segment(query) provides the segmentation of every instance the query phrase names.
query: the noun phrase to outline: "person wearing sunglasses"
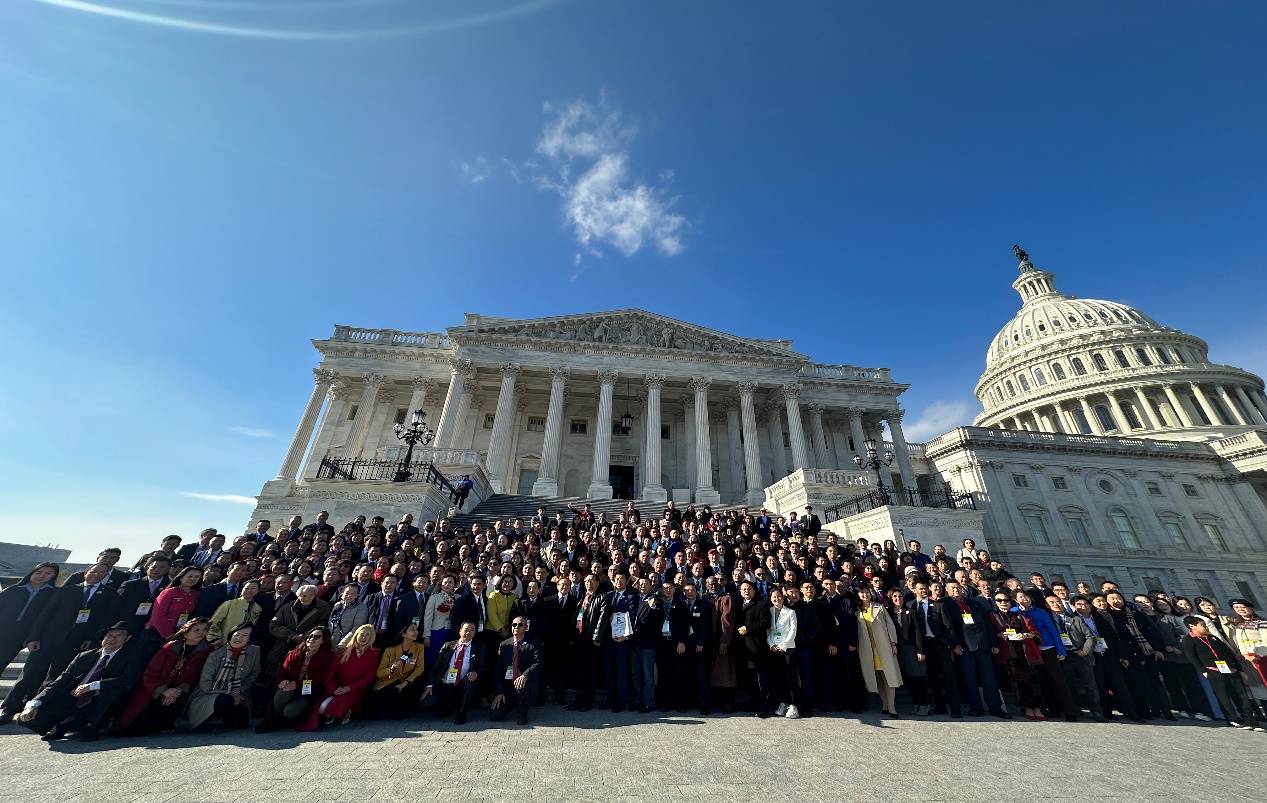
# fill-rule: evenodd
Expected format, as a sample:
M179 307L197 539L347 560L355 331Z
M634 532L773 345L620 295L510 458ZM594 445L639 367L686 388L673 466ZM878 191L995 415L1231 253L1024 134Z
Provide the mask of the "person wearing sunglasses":
M516 712L517 724L522 726L527 724L529 707L536 697L540 663L540 654L537 647L527 639L528 622L525 616L520 614L513 616L510 625L511 636L500 643L498 652L497 665L493 680L495 695L492 701L491 721L503 721L512 710Z

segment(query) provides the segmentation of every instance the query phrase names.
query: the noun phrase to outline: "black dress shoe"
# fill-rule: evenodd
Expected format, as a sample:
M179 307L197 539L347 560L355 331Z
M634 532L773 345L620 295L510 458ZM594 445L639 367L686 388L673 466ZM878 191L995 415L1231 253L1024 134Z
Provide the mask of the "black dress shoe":
M15 715L14 712L6 711L0 711L0 727L9 723L13 720Z
M638 708L638 713L645 714L652 713L653 709L651 706L644 705Z
M458 712L454 718L454 725L460 725L465 724L467 720L467 715L463 712Z
M712 711L708 708L701 708L699 712L701 716L710 716Z
M614 713L620 713L626 710L624 704L618 704L611 706L610 711Z
M94 742L100 738L100 734L98 729L94 727L86 727L80 731L78 736L80 741L85 742Z
M51 729L40 737L43 741L50 742L59 740L65 738L66 732L64 728L59 726Z
M523 726L527 725L528 721L527 716L519 716L517 719L517 723L519 726Z
M574 710L578 712L587 712L591 710L591 705L585 704L587 705L581 705L577 706Z
M765 719L770 717L772 715L768 712L764 711L757 711L754 715L758 718Z

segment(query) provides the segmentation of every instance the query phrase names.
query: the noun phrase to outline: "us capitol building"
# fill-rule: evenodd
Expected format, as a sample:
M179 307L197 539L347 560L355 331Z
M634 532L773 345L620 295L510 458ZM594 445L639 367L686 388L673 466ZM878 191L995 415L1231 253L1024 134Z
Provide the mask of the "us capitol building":
M551 512L565 501L627 499L769 509L782 514L813 503L828 529L851 539L915 538L954 550L970 536L1018 572L1038 569L1055 578L1113 579L1127 589L1267 599L1267 399L1261 377L1208 360L1207 343L1120 303L1069 297L1018 246L1020 311L991 339L975 393L983 409L974 422L920 444L905 441L898 398L907 389L884 368L814 363L785 340L749 339L635 309L532 319L513 319L467 313L461 325L426 333L336 326L332 337L312 343L322 356L310 397L277 477L264 485L253 518L312 517L323 508L340 521L360 513L433 518L449 513L448 482L466 473L474 483L466 511L497 493L547 498ZM408 448L395 435L417 409L427 411L435 440L412 450L407 475L400 472ZM853 461L869 442L892 453L891 465L864 472Z

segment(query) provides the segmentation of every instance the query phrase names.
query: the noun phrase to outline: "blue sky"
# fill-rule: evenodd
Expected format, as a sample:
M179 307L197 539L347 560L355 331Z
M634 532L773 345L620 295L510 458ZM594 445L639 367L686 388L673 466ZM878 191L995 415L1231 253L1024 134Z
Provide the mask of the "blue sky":
M204 525L239 531L250 511L244 503L276 470L311 386L312 346L337 323L427 331L459 323L464 310L523 317L636 306L750 337L788 338L817 361L890 366L905 383L911 434L928 436L969 419L987 341L1017 309L1010 244L1019 241L1068 293L1123 301L1211 341L1213 359L1267 372L1259 275L1267 241L1265 183L1267 5L1252 2L982 3L460 2L453 0L11 0L0 5L0 272L0 341L9 378L0 389L0 528L3 540L71 546L80 560L107 541L135 553L172 531L189 537Z

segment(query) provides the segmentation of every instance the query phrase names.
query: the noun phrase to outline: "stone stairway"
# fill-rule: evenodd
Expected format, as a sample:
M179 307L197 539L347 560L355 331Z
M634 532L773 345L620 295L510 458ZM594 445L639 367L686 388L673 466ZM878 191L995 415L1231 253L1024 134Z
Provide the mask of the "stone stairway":
M563 510L567 519L571 520L572 514L566 510L570 504L578 509L587 502L595 515L605 512L609 521L617 521L622 511L626 509L629 500L620 499L596 500L579 497L543 497L507 494L493 494L472 510L454 515L450 519L454 526L465 529L477 522L484 527L490 527L494 521L521 518L526 522L531 516L535 515L538 507L545 507L547 515L552 517L556 511ZM666 503L634 500L644 520L658 519ZM716 505L710 508L714 513L743 506Z
M21 672L29 652L22 650L12 663L0 671L0 698L6 697L16 682Z

